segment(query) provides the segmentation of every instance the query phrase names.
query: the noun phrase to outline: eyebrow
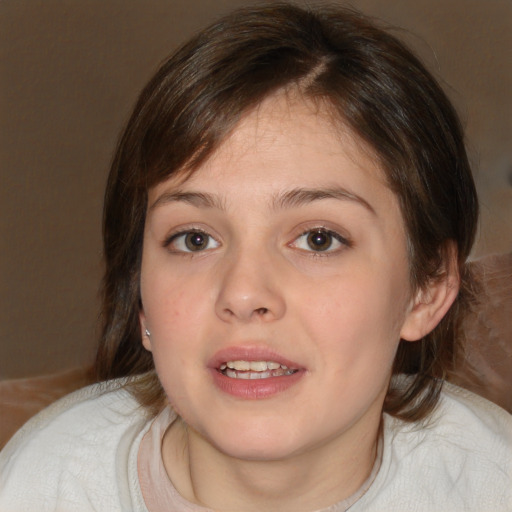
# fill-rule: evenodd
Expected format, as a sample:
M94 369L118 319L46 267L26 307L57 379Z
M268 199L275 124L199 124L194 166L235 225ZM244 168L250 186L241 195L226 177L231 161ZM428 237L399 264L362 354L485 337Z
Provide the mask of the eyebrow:
M314 189L296 188L274 196L271 202L271 208L274 210L284 209L297 207L320 200L329 199L352 201L362 206L376 216L376 212L369 202L360 196L341 187L327 187L329 188ZM213 208L222 210L226 209L223 199L219 196L200 192L191 192L176 191L172 192L166 192L159 196L157 200L150 206L150 210L169 203L178 202L184 202L189 204L198 208Z
M225 210L224 204L221 198L212 194L196 192L188 192L177 191L173 192L167 192L160 195L156 201L150 206L150 210L169 203L178 202L184 202L189 204L198 208L215 208Z
M376 212L370 203L360 196L342 187L335 187L316 189L309 189L299 188L288 191L275 197L272 203L272 207L276 209L293 208L319 200L328 199L332 199L348 201L352 201L362 206L376 216Z

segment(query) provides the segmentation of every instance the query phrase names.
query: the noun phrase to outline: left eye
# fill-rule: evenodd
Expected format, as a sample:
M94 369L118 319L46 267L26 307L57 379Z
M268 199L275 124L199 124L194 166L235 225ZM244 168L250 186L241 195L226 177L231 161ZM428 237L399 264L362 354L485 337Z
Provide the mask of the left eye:
M169 241L168 245L173 251L180 252L198 252L218 247L219 243L211 236L201 231L190 231L188 232L184 232L173 235Z
M323 229L316 229L305 232L301 235L293 242L292 246L306 251L323 252L330 252L340 248L344 245L348 245L347 241L340 235L331 231Z

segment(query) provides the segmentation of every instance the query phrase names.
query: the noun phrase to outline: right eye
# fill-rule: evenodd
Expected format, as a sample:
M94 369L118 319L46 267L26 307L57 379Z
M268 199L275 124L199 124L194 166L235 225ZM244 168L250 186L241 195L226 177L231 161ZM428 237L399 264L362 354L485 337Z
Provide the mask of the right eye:
M216 248L220 245L215 239L203 231L193 230L189 231L177 233L171 236L171 237L165 245L170 248L174 252L187 252L185 253L198 252Z
M339 252L345 246L351 246L348 240L334 231L323 228L314 228L303 233L295 240L290 245L301 250L316 253L322 253L329 254Z

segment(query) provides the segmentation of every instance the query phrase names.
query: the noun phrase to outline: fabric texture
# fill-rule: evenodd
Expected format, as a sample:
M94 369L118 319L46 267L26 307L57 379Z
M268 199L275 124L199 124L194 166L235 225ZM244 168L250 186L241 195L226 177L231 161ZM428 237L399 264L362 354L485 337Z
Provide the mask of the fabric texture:
M46 407L60 398L76 390L94 382L94 375L91 367L78 367L50 375L4 380L0 380L0 450L16 431L33 416Z
M146 494L151 493L151 480L138 475L138 459L142 440L154 423L128 392L114 381L85 388L62 399L37 415L17 433L0 453L0 511L5 512L153 512L145 503L140 481ZM426 424L408 424L385 415L381 464L371 485L349 509L353 511L383 512L486 511L503 512L512 510L512 416L494 404L463 389L447 384L438 408ZM173 489L171 493L176 499L167 510L178 511L203 512L207 510L187 502ZM324 512L341 512L347 506L337 503ZM168 411L166 421L172 421L173 415Z

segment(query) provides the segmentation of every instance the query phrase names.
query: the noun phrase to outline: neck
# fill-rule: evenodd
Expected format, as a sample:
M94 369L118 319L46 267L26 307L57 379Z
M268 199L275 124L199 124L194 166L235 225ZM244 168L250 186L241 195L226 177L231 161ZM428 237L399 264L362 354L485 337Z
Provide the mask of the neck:
M373 428L369 428L363 435L346 432L339 438L326 441L322 444L280 460L243 460L231 457L219 450L199 434L181 422L176 422L164 437L163 458L167 473L180 494L191 502L217 510L227 511L236 510L241 512L266 511L309 511L323 508L348 498L361 487L370 474L376 460L379 424L378 420ZM360 433L361 429L354 429Z

